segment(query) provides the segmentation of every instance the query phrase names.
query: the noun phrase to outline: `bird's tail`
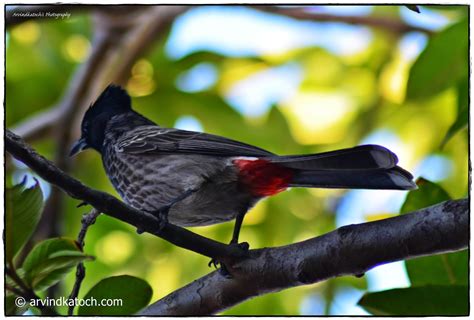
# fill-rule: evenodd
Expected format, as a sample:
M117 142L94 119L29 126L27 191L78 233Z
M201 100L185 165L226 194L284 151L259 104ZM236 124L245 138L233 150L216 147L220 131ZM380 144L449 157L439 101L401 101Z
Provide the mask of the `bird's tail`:
M396 165L398 161L396 155L386 148L376 145L365 145L356 147L318 154L290 156L282 156L269 159L272 163L291 169L293 173L289 186L294 187L348 188L373 189L394 189L405 190L416 189L417 187L413 180L413 176L407 171Z

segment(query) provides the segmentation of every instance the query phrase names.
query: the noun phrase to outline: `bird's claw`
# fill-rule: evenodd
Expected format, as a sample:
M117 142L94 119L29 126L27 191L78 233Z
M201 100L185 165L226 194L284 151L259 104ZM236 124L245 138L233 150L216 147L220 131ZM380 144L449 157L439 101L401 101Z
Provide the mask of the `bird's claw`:
M168 215L170 208L170 206L165 206L151 213L158 219L158 224L157 233L161 233L162 230L167 226L168 222Z
M232 279L233 277L228 270L224 263L221 262L216 259L217 258L212 258L208 264L208 267L214 266L213 267L218 270L219 274L226 278L227 279ZM217 267L220 265L220 268Z
M247 242L240 242L242 243L238 243L232 244L238 247L242 250L244 251L248 251L249 249L249 243Z
M80 202L76 207L76 208L80 208L80 207L88 205L88 203L84 201Z
M216 258L212 258L208 263L208 267L212 266L216 269L218 269L219 273L223 276L228 279L232 279L233 277L228 270L225 264L220 261ZM246 242L236 243L232 242L228 245L235 246L236 246L245 251L249 251L249 244ZM217 267L220 266L220 268Z
M213 266L216 270L219 264L219 261L215 258L213 258L209 261L208 266L209 267Z

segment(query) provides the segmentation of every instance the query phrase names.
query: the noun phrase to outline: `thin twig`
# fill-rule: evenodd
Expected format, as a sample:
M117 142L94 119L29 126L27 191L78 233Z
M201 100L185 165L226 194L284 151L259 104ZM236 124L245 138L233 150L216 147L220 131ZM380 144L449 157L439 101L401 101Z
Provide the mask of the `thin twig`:
M88 213L84 214L81 220L82 225L77 240L78 245L81 250L83 250L85 245L85 241L84 240L88 229L91 225L95 223L96 219L100 214L99 210L93 209ZM76 277L74 285L68 300L72 301L75 300L78 296L82 282L85 277L85 267L82 262L77 265L76 271ZM68 315L73 315L75 305L71 304L68 309Z
M400 34L410 32L420 32L431 35L434 31L421 27L409 25L399 20L385 17L363 16L345 16L320 13L309 11L304 7L293 8L289 7L282 7L263 5L253 5L252 8L261 11L285 16L300 20L320 22L339 22L354 25L360 25L372 27Z

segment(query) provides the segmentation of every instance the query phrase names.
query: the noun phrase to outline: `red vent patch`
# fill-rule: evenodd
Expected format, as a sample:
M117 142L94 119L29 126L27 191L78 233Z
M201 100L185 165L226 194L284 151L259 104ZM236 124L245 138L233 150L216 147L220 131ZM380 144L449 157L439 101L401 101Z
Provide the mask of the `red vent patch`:
M274 195L287 189L293 177L293 170L278 165L262 159L252 160L237 159L233 161L234 165L239 169L239 182L255 196L269 196Z

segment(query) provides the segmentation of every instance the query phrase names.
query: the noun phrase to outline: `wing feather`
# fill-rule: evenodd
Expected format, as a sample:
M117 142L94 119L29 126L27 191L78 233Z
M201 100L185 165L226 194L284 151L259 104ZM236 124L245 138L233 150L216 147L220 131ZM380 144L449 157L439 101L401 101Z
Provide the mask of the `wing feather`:
M117 141L116 148L118 152L133 154L147 154L176 153L199 154L221 156L249 156L254 157L271 156L273 154L263 149L247 144L211 134L154 126L141 126L125 134Z

